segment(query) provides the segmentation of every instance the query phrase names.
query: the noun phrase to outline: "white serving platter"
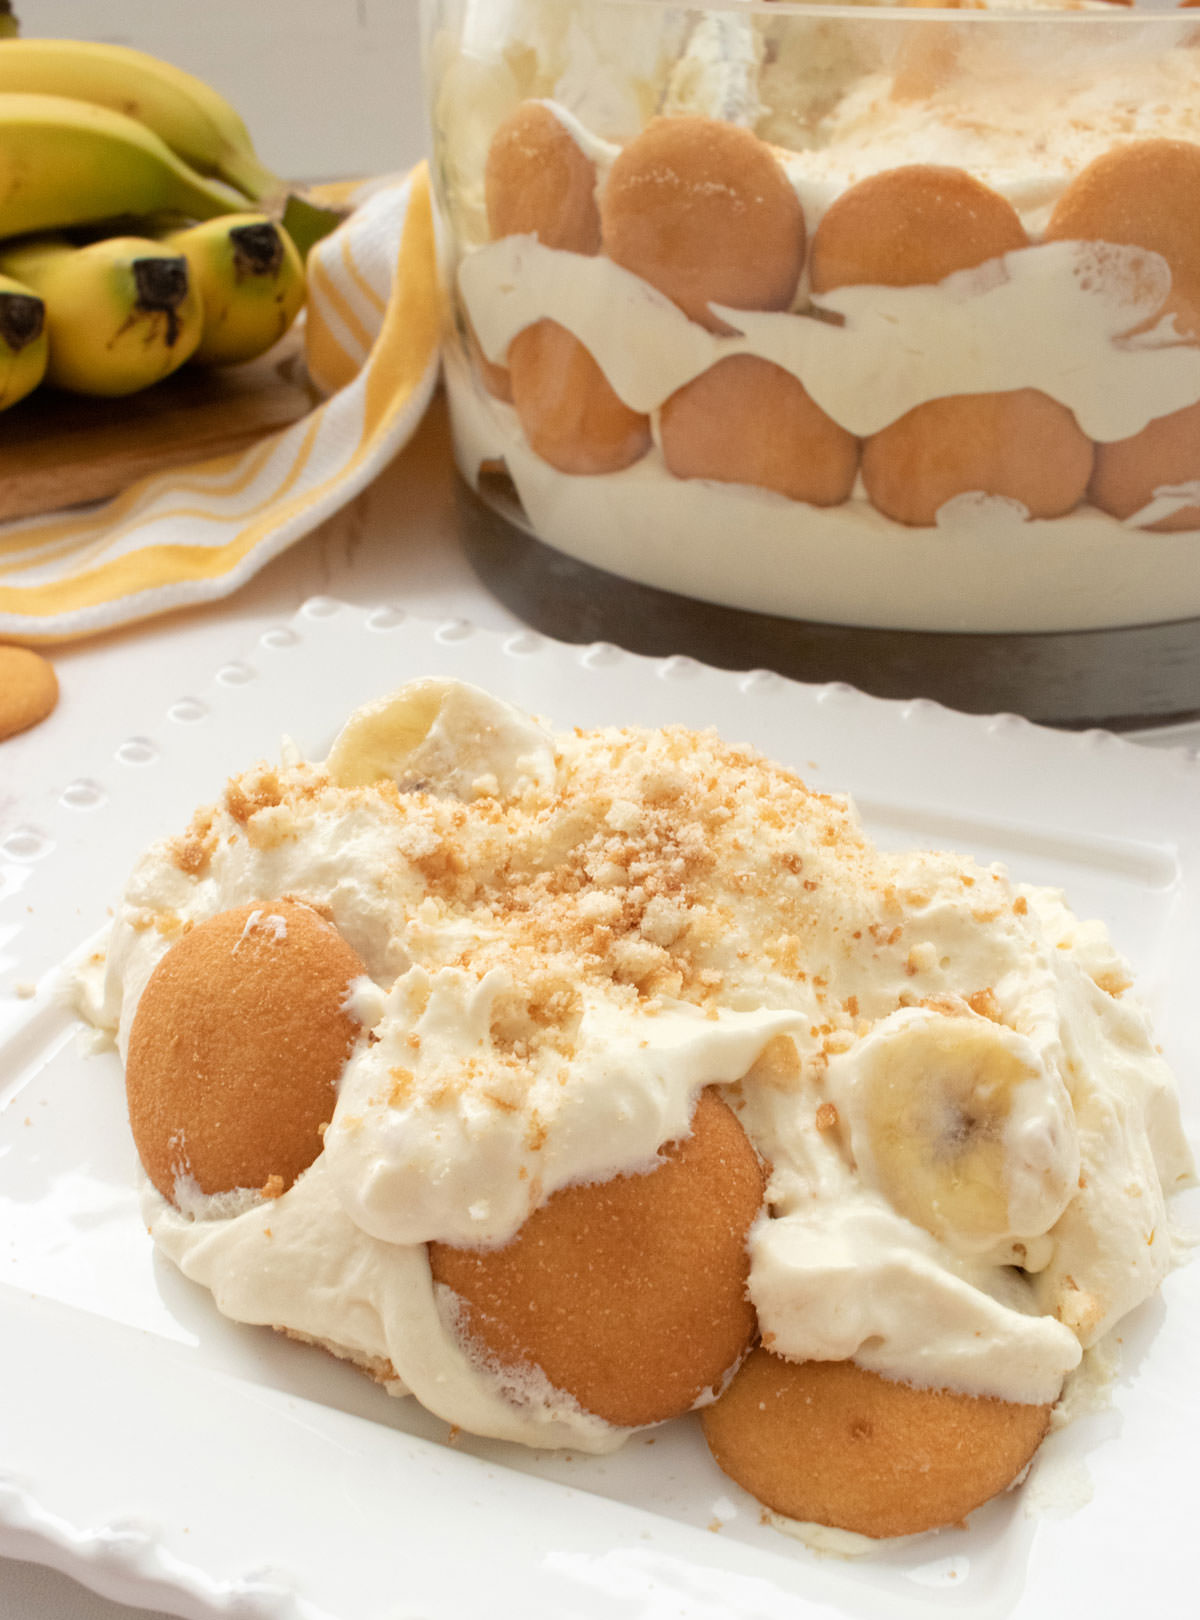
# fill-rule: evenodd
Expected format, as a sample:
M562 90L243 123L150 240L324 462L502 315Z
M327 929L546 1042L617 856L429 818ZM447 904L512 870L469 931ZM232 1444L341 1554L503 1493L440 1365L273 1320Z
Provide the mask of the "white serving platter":
M850 1562L820 1557L762 1522L758 1507L716 1470L691 1419L651 1432L611 1459L554 1456L448 1435L444 1425L318 1352L221 1319L207 1296L154 1256L138 1215L135 1168L116 1057L91 1054L62 987L71 962L94 941L139 849L219 792L228 774L277 751L283 733L320 758L350 708L419 674L457 674L544 715L558 726L679 721L760 746L827 790L851 790L881 843L950 845L1007 864L1018 878L1064 886L1079 913L1102 917L1137 968L1165 1050L1180 1076L1191 1137L1200 1135L1200 767L1184 752L1152 751L1100 732L1068 737L1010 717L966 717L927 703L885 704L844 687L807 688L766 673L720 673L685 659L645 660L604 645L581 648L317 599L190 693L151 693L111 736L79 745L71 783L0 846L0 1555L51 1563L109 1597L201 1620L472 1620L481 1615L529 1620L800 1620L942 1615L968 1620L1194 1612L1194 1455L1200 1447L1200 1265L1185 1266L1121 1328L1121 1366L1108 1407L1047 1441L1030 1483L975 1515L970 1524ZM1179 1213L1200 1225L1195 1194Z

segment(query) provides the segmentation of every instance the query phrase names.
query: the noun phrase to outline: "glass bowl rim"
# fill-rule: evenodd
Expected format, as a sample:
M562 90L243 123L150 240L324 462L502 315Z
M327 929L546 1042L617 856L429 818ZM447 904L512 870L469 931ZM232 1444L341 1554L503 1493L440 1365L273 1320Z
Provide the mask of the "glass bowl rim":
M621 8L636 12L665 11L777 19L784 17L861 22L871 17L918 26L951 22L970 27L1005 24L1124 27L1193 29L1200 35L1200 8L1194 18L1189 13L1193 8L1176 5L1158 5L1152 9L1115 0L1097 0L1097 9L1079 10L1049 4L1035 7L1017 4L1007 6L1000 0L989 9L959 9L951 6L827 3L823 0L574 0L575 4L594 10ZM420 0L427 20L443 8L447 0Z

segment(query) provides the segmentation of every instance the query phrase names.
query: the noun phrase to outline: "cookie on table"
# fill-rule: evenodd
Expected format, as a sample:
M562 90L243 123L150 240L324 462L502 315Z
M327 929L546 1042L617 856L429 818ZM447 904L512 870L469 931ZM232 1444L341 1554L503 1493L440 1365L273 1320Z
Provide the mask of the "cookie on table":
M700 1094L688 1136L665 1147L650 1171L561 1189L537 1209L505 1247L463 1250L435 1242L428 1247L433 1278L460 1298L466 1341L481 1358L518 1372L535 1369L585 1410L620 1427L657 1423L687 1411L737 1364L755 1332L755 1316L747 1297L749 1229L761 1211L765 1186L764 1169L735 1115L713 1089Z
M618 397L587 348L560 324L544 319L518 333L510 346L508 355L513 404L528 443L538 456L561 472L580 476L617 472L641 459L651 447L650 418L628 408Z
M760 1347L752 1352L720 1398L702 1412L703 1429L713 1455L722 1470L772 1511L790 1519L823 1525L875 1538L903 1536L961 1523L968 1514L1014 1483L1030 1461L1048 1430L1051 1408L921 1388L883 1378L848 1361L792 1363Z
M30 649L8 645L0 645L0 741L33 727L49 716L56 706L59 694L58 682L54 669L47 659Z
M152 973L141 996L131 1029L126 1065L126 1091L132 1133L145 1173L163 1197L175 1203L180 1181L208 1196L245 1188L285 1191L320 1154L324 1127L332 1117L340 1076L361 1027L346 1003L349 986L366 968L335 927L311 908L295 900L266 900L224 912L195 925L173 945Z
M806 238L804 216L795 192L771 148L747 129L704 117L683 116L654 118L617 156L603 189L600 207L604 250L614 261L667 295L693 320L717 333L731 330L710 310L711 303L751 310L785 310L792 304L803 267Z
M1083 499L1092 467L1092 447L1070 411L1036 389L1020 389L1004 393L952 396L923 403L863 443L862 473L870 500L882 514L907 525L932 525L941 506L958 495L976 492L1020 501L1035 518L1059 517ZM862 180L833 203L815 233L809 262L814 294L854 285L927 286L1030 244L1013 205L963 170L922 163L889 170Z
M660 438L666 466L676 477L707 479L758 486L815 506L835 506L850 496L859 464L859 441L838 425L815 403L799 381L782 368L755 356L731 356L722 360L671 396L662 408Z

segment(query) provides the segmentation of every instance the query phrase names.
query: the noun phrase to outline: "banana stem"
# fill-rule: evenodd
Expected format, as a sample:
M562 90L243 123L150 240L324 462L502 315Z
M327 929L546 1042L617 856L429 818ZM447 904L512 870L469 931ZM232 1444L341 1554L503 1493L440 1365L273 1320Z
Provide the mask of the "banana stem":
M0 337L11 351L15 354L40 337L44 328L45 309L42 299L32 295L0 291Z
M306 261L310 249L325 236L329 234L349 216L351 209L328 207L311 201L296 190L288 194L282 210L281 226L290 235L302 258Z
M132 271L137 292L138 307L145 311L166 313L167 318L167 347L172 347L178 337L181 325L177 311L187 295L189 286L188 260L182 256L168 258L160 257L135 260L132 264Z
M11 0L0 0L0 41L6 38L18 37L20 26L12 7Z

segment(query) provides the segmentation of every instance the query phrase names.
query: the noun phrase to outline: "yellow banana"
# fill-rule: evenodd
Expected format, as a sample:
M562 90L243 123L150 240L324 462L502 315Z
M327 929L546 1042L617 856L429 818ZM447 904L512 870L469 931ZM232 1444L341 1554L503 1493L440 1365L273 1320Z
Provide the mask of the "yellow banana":
M155 133L174 152L202 173L218 175L255 202L284 191L283 183L257 157L243 121L227 100L202 80L165 61L125 46L70 40L29 38L14 41L15 48L0 58L0 91L58 95L96 105L134 118Z
M202 178L175 156L157 136L130 117L63 96L0 92L0 238L122 216L173 212L205 219L237 208L236 196L218 182ZM0 43L0 51L19 47L19 41Z
M222 365L247 361L265 352L284 335L304 302L306 283L301 258L289 235L263 215L244 214L221 217L162 237L163 245L185 256L203 304L205 329L193 360L203 364Z
M43 378L47 364L48 348L43 301L29 288L0 274L0 410L8 408L33 390Z
M200 298L191 282L186 258L148 240L126 237L98 241L80 248L61 238L37 238L13 245L0 245L0 270L29 286L44 299L49 343L48 381L72 392L115 397L135 392L167 376L191 357L201 338L203 317Z

